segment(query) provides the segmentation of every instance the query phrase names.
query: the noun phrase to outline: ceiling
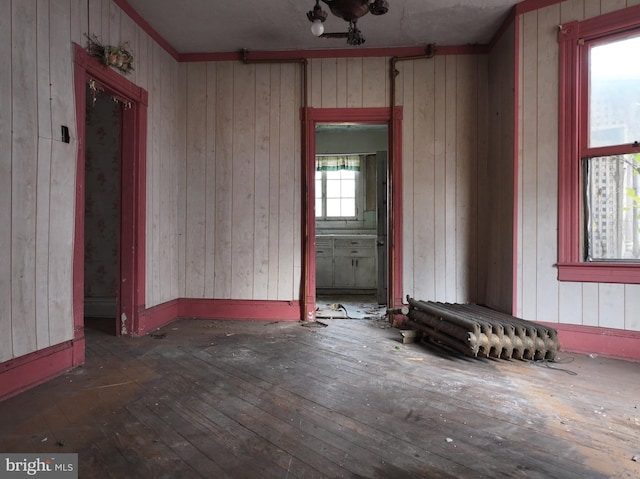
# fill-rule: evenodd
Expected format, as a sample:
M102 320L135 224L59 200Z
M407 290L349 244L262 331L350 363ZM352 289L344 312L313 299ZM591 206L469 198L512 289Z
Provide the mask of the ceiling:
M328 39L314 37L310 31L311 24L305 14L315 6L315 0L181 0L126 0L178 53L205 53L236 52L243 49L251 51L274 51L355 48L347 46L346 39ZM512 7L520 1L515 0L388 0L389 12L381 16L366 15L359 19L358 25L367 42L359 48L370 48L420 46L432 43L442 46L453 46L475 44L487 44L498 29ZM325 24L325 32L344 32L349 24L330 13ZM328 6L321 1L321 7L329 13Z

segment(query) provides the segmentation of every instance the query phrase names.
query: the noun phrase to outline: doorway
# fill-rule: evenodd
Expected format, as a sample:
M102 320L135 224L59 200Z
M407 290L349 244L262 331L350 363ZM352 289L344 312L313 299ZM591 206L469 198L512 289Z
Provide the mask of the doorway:
M318 318L332 318L336 317L357 318L376 316L387 302L386 280L387 276L386 238L388 226L386 219L388 172L387 168L388 128L387 123L317 123L315 127L315 226L316 262L316 298Z
M402 107L388 108L321 109L309 108L305 110L306 129L305 184L303 201L306 205L304 225L305 235L304 247L305 273L303 314L306 320L316 319L317 293L327 293L325 286L331 281L332 292L343 294L366 291L370 296L370 304L376 307L384 304L394 307L402 304L401 294L402 290L401 272L402 256L401 206L402 194L400 181L393 182L394 178L401 178L401 143ZM331 195L326 194L328 177L317 178L317 154L329 155L337 151L333 143L334 151L316 149L317 131L331 128L346 130L377 130L386 141L383 147L370 146L358 152L370 156L362 164L366 167L367 163L372 171L368 177L375 180L369 186L371 204L366 205L366 195L361 199L362 211L351 209L352 224L342 222L340 231L330 228L339 226L342 219L329 212L327 204ZM332 176L333 181L348 183L350 179L349 175ZM331 161L351 161L351 159L330 159L324 166L331 168ZM366 229L367 237L352 237ZM327 231L337 234L332 238L328 237ZM381 193L380 189L386 191L386 201ZM348 147L343 145L341 153L346 152ZM324 222L321 226L317 220L319 216ZM340 202L342 198L334 198L333 202ZM358 184L354 188L357 197Z
M120 234L122 147L122 103L111 99L95 82L89 81L86 86L85 148L84 257L84 326L113 335L117 334L117 302L120 280Z
M78 150L76 168L76 207L73 266L73 300L74 340L82 351L84 347L85 309L85 287L90 283L85 282L85 255L87 246L85 242L85 191L89 186L86 182L86 117L88 101L93 101L93 94L87 96L87 85L103 94L119 108L110 112L119 118L118 134L110 141L119 141L119 171L114 176L120 192L109 195L107 200L117 203L116 207L112 205L108 208L116 216L117 232L107 247L112 248L110 259L117 258L110 274L116 277L117 285L109 295L108 307L115 327L108 329L119 336L137 336L139 329L139 315L144 310L145 280L146 170L147 106L148 100L147 92L89 55L80 45L74 44L74 85L76 104L76 124L78 140Z

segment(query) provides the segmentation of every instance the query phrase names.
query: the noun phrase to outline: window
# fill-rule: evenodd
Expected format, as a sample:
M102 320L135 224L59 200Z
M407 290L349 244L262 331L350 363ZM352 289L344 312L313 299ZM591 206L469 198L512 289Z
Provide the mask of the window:
M316 219L325 221L338 220L356 221L360 219L361 206L360 181L360 155L332 155L330 156L317 156L316 161L315 197L316 205Z
M632 60L640 49L640 7L633 7L589 20L563 25L559 35L560 48L559 175L559 280L640 283L640 67Z

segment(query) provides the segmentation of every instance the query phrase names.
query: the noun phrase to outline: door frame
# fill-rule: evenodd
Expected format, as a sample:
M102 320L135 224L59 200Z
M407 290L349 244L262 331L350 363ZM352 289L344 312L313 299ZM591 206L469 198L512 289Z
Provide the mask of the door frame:
M344 123L387 124L389 133L388 144L388 259L388 293L387 304L390 308L402 305L402 106L397 106L392 109L388 107L354 108L318 108L306 107L301 118L306 119L305 132L306 139L304 156L303 203L304 207L303 232L303 256L305 268L304 280L303 321L314 321L316 304L315 217L315 129L317 123Z
M84 249L85 199L85 160L86 84L89 79L95 80L105 91L127 105L122 114L121 149L120 234L119 254L120 258L116 326L116 335L121 336L136 336L139 329L139 315L145 306L146 177L147 110L148 100L147 92L89 55L80 45L74 43L74 83L76 107L76 122L78 146L77 157L74 243L73 264L73 303L74 339L84 338Z

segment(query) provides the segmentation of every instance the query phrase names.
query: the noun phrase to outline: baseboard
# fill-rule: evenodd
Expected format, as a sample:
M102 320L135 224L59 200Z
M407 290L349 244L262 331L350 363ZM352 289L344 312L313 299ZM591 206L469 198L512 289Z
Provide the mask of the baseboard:
M137 331L135 335L142 336L149 332L164 326L170 323L178 318L178 300L174 300L146 309L139 314Z
M299 301L240 300L198 299L179 299L178 304L178 317L182 318L236 320L283 321L299 321L301 317L301 306Z
M85 346L84 337L80 339L66 342L40 350L0 364L0 402L43 383L62 374L70 369L83 363Z
M586 354L595 354L606 357L640 362L640 332L616 329L587 326L553 323L539 323L557 330L562 350Z

